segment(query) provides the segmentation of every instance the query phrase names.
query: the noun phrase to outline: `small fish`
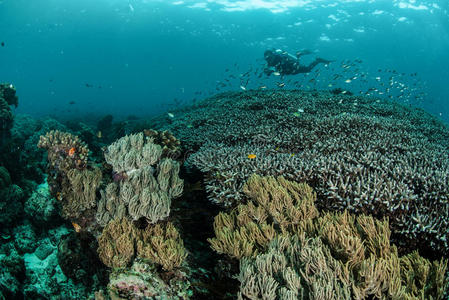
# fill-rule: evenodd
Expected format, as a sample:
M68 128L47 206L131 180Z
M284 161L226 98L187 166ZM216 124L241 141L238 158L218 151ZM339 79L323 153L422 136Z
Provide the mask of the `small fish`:
M302 114L298 112L294 112L293 115L296 117L300 117L301 115Z
M285 83L278 83L278 85L277 83L278 87L284 87L285 85Z
M71 101L67 104L72 105L73 105L77 102L74 101Z
M282 75L278 72L273 72L273 75L275 76L279 76Z
M3 48L5 45L5 44L2 40L1 45Z
M299 107L297 111L300 113L303 113L304 111L304 109L300 108Z
M268 87L264 86L260 86L259 89L266 89Z
M246 87L241 85L240 88L245 91L246 91Z
M174 114L172 113L167 113L168 117L173 118L174 118Z
M69 149L68 154L71 158L72 157L75 155L76 149L77 148L73 147Z
M98 139L99 138L102 138L102 132L100 131L98 131L96 135Z
M253 153L247 155L249 156L246 156L250 159L255 159L257 157L256 154L251 154Z
M346 81L345 79L345 83L351 83L352 80L351 79L347 79Z
M74 222L72 222L72 224L74 228L74 230L78 233L80 232L82 228L81 227L80 225Z

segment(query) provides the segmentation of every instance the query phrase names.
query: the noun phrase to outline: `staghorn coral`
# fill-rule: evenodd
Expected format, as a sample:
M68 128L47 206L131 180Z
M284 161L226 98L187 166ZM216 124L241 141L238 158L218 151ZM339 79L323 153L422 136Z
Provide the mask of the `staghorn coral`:
M431 262L419 256L417 252L400 257L396 247L390 244L390 234L388 219L376 220L370 216L363 215L355 216L347 212L326 213L320 216L314 207L315 196L312 190L305 185L287 181L281 177L276 178L253 175L244 188L249 197L261 207L263 212L258 211L251 202L247 205L251 213L257 211L258 219L253 218L255 226L272 223L275 229L274 237L262 249L259 253L251 252L241 255L239 280L241 283L239 299L364 299L372 297L379 299L442 299L448 284L444 277L447 269L447 260ZM233 226L232 222L221 224L231 231L238 232L239 228ZM292 218L291 210L302 206L300 214L294 213ZM235 242L231 237L226 240L221 240L222 244ZM233 257L238 257L231 251L222 251ZM244 214L237 217L241 220L250 217ZM241 236L245 240L251 240L251 237ZM296 207L291 203L297 203Z
M164 123L163 118L155 119L153 123L159 123L158 130L168 130L183 141L183 147L194 153L188 161L205 173L205 183L211 201L227 206L235 206L243 200L242 187L251 174L282 176L298 182L306 181L318 193L318 208L349 210L356 213L369 213L381 217L385 215L389 216L395 241L400 242L401 250L419 249L445 255L449 254L449 201L447 193L449 186L449 160L446 153L449 148L449 130L445 124L422 110L386 100L359 96L336 95L326 92L286 91L265 91L227 92L205 99L193 106L174 111L176 118ZM250 153L256 154L256 159L247 159Z
M107 224L98 240L99 245L98 250L99 257L105 265L114 268L124 268L130 265L135 258L139 257L155 264L160 265L168 272L180 267L187 255L185 248L178 232L174 226L170 223L153 225L149 224L143 229L136 228L134 224L125 218L121 219L115 219Z
M99 202L96 216L98 223L104 226L113 218L126 216L133 220L137 220L143 217L150 223L154 223L169 216L171 200L181 195L183 187L183 181L178 176L180 166L178 162L168 158L161 158L162 154L161 146L154 144L152 139L144 137L143 133L126 136L109 146L105 156L106 161L113 166L114 178L118 180L107 185L105 190L101 192L102 197Z
M283 176L287 179L310 184L318 194L318 208L340 210L347 209L352 212L372 214L377 217L389 216L395 238L402 247L409 249L421 248L427 250L429 246L438 253L449 253L449 196L447 192L449 185L449 161L446 154L449 144L442 144L445 138L437 142L438 137L408 121L346 113L330 117L318 119L307 114L300 120L298 126L282 132L275 136L257 136L251 141L230 146L222 144L205 145L201 150L190 157L190 161L205 173L206 188L212 201L227 206L233 206L244 200L243 183L254 173L262 175ZM445 131L435 125L435 134L445 135ZM248 159L248 153L254 153L256 158Z
M162 266L165 271L170 271L181 266L187 255L186 249L184 247L183 242L178 232L171 222L163 224L148 225L141 233L141 239L137 243L138 256L142 258L147 259L154 263Z

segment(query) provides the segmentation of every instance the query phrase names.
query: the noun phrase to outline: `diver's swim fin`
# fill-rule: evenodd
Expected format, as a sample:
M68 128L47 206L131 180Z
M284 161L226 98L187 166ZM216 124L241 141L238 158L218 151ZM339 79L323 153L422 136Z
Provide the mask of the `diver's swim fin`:
M316 58L317 63L321 63L328 64L335 61L336 60L328 60L321 58L317 57L319 58Z
M310 50L306 49L301 50L296 52L296 57L299 58L301 56L307 55L309 54L313 54L314 52Z

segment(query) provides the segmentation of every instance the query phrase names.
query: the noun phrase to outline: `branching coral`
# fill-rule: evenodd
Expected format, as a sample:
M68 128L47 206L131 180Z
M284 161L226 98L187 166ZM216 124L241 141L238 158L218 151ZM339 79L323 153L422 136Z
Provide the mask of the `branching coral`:
M318 193L318 207L327 209L340 210L347 209L352 212L372 214L377 217L388 216L394 233L402 247L409 249L430 247L440 253L447 253L449 249L449 199L447 192L449 185L449 162L446 151L449 145L443 145L436 142L428 142L430 138L406 121L352 114L342 114L337 116L318 119L306 115L295 128L284 131L277 136L264 136L261 142L259 137L254 141L229 146L222 144L207 145L190 157L190 161L205 173L206 188L212 201L227 206L234 206L244 201L243 184L253 174L277 176L281 175L290 180L309 183ZM251 153L257 157L251 159L247 155Z

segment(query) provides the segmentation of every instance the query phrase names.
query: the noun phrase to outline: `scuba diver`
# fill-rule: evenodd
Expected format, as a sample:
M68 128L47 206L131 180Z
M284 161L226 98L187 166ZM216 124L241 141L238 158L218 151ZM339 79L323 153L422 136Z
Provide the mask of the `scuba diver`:
M263 72L268 75L268 76L274 72L278 72L281 75L292 75L300 73L307 73L311 72L313 68L317 65L321 63L328 64L333 61L323 59L321 58L317 58L307 66L301 65L300 62L300 57L306 55L313 53L309 50L305 50L297 52L295 56L279 49L275 50L266 50L264 53L264 57L267 63L267 64Z

